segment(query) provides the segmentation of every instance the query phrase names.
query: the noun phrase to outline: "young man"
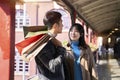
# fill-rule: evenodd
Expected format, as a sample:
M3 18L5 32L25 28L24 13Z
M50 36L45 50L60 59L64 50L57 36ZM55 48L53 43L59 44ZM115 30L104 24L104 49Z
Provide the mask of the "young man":
M46 35L46 37L49 36L49 41L48 39L47 43L43 49L41 49L41 51L35 56L35 60L37 65L39 78L41 80L70 80L68 75L67 68L66 64L64 60L65 48L63 48L61 42L55 38L57 35L57 34L62 32L62 28L63 26L61 17L63 16L58 12L54 10L52 10L48 11L45 15L44 20L43 18L44 25L48 27L48 33L44 35ZM67 76L66 74L67 72Z

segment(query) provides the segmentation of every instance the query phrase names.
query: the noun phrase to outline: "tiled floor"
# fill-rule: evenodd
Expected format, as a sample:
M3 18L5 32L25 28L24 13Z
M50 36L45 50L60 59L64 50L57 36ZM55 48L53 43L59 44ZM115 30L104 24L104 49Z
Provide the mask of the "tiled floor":
M120 64L119 66L120 62L120 61L119 61L115 59L110 59L108 60L100 60L99 64L97 66L98 74L99 80L120 80Z

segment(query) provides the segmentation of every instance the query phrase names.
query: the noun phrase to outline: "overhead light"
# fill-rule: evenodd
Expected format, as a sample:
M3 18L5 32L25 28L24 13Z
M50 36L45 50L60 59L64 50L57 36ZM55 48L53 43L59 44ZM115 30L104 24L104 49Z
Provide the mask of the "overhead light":
M112 31L113 34L115 31Z
M120 29L116 28L114 30L116 31Z
M110 35L112 34L111 32Z
M111 38L108 38L108 43L112 42L111 41Z

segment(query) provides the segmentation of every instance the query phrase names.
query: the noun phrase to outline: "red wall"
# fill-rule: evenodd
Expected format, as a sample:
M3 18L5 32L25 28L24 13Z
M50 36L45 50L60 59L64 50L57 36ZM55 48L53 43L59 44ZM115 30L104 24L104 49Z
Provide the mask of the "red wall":
M10 1L12 0L0 0L0 80L15 80L13 79L14 77L14 67L13 69L14 65L14 45L15 39L14 41L15 36L14 38L15 32L14 26L15 22L14 24L15 20L15 16L14 18L15 14L15 2L12 2L15 0Z

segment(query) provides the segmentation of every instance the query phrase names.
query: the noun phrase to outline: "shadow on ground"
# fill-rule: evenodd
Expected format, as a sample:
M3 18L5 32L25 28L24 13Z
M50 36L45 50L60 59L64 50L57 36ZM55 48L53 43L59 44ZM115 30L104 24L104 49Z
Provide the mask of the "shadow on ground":
M111 80L111 74L110 69L108 65L108 61L106 60L100 60L100 62L97 66L98 76L98 80Z

